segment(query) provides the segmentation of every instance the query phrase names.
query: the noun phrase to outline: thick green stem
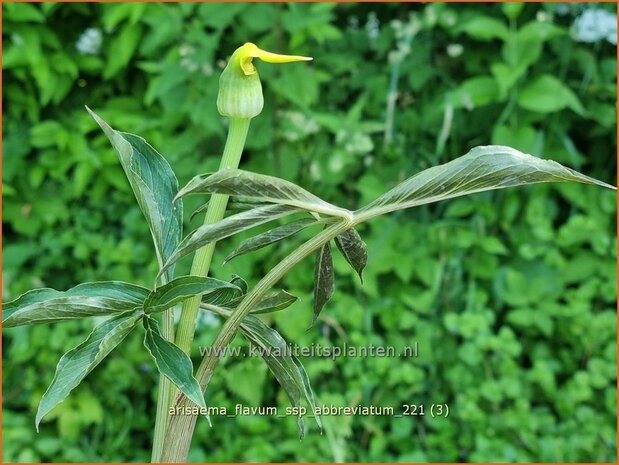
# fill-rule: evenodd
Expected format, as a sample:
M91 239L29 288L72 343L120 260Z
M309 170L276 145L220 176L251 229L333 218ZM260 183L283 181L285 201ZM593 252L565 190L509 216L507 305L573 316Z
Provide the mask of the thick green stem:
M170 402L176 395L177 390L165 376L161 375L151 462L156 463L162 461L162 455L168 422ZM251 118L231 118L228 135L219 169L229 169L238 167L245 142ZM184 351L189 354L195 333L196 321L201 300L199 295L184 302L175 343ZM196 252L191 271L191 275L207 277L209 270L216 243L211 243ZM228 195L212 194L204 223L208 224L220 221L224 216L228 201ZM162 329L164 337L168 340L174 340L173 314L171 310L164 312Z
M290 254L270 271L246 296L238 307L233 312L225 323L212 346L211 354L204 358L195 375L204 391L207 388L214 370L225 347L227 347L234 337L242 321L261 298L294 266L326 243L353 226L353 221L344 219L328 227ZM165 439L162 461L172 463L180 463L186 461L197 417L196 415L186 415L182 413L171 417ZM193 405L184 395L177 395L174 403L174 407L180 407L177 412L184 412L186 408Z
M160 461L162 452L163 440L168 423L168 408L173 394L172 389L173 386L170 380L162 374L159 375L159 388L152 450L151 458L151 462L155 463ZM168 341L174 341L174 318L171 308L162 313L162 337ZM162 276L160 284L165 285L168 281L167 276ZM163 264L159 261L159 267L161 268Z
M219 169L229 169L238 167L250 122L250 118L231 118L228 136ZM201 300L200 296L195 297L184 301L176 339L176 345L189 355L194 336L197 317ZM190 274L194 276L200 276L207 277L216 243L212 242L198 250L195 255ZM229 196L222 194L212 194L204 223L209 224L220 221L224 216Z
M173 385L167 377L161 374L159 378L159 388L155 426L151 460L152 464L160 462L163 448L163 441L168 421L168 413L170 401L172 397L172 389ZM162 336L169 341L174 341L174 319L172 310L166 310L162 316Z

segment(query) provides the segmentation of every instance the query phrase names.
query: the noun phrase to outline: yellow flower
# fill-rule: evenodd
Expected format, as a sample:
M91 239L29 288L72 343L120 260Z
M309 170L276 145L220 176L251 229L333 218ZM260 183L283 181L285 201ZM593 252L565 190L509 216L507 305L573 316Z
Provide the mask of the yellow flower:
M252 61L257 58L269 63L284 63L313 60L309 57L290 55L282 55L264 51L252 43L246 43L234 52L227 65L220 77L217 105L220 114L235 118L252 118L258 115L262 110L264 103L261 85L257 70Z

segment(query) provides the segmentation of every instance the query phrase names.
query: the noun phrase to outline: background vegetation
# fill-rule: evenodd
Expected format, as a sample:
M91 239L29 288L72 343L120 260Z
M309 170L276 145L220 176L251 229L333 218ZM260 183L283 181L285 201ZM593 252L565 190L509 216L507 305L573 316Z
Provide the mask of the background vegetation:
M475 145L504 144L560 162L615 185L616 178L616 36L614 4L213 4L3 4L3 301L34 287L68 288L82 281L116 279L149 284L157 270L149 234L111 146L83 108L87 104L118 129L144 136L169 159L183 185L192 175L215 169L224 142L225 122L215 110L218 76L232 50L248 40L268 50L314 56L312 65L259 66L265 91L265 110L252 124L242 167L292 180L330 201L352 208L367 202L396 182L420 170L463 154ZM327 404L395 406L405 403L448 403L450 418L327 417L323 436L312 422L303 443L298 440L294 418L251 417L214 419L213 429L200 420L190 457L194 461L615 461L616 363L615 193L584 185L542 185L477 195L395 214L375 221L360 230L371 251L363 287L340 257L335 260L339 288L316 328L306 331L311 318L312 262L297 267L282 284L303 300L270 321L288 340L303 345L380 344L400 347L419 341L420 358L304 359L318 399ZM95 322L88 321L15 328L3 333L3 461L148 461L154 418L157 374L136 332L123 344L34 432L34 412L61 355L82 340ZM260 359L225 359L208 391L207 402L214 406L287 406L287 399ZM220 244L213 275L227 279L234 272L254 283L294 245L288 243L219 265L240 238ZM196 343L208 346L218 329L218 321L203 318ZM200 199L186 199L188 213ZM190 268L182 263L178 275Z

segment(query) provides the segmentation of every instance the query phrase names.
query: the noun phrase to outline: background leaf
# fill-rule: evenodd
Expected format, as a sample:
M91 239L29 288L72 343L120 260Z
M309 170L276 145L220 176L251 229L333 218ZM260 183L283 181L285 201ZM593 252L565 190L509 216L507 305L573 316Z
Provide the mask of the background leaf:
M465 108L469 110L492 103L498 100L499 90L496 80L489 76L479 76L465 81L455 89L451 97L451 101L456 108Z
M128 24L123 27L120 33L113 39L107 64L104 70L104 78L109 78L114 76L122 70L128 63L134 54L139 42L142 32L142 26L138 24Z
M496 39L501 39L505 40L508 36L509 32L507 26L501 21L495 18L487 16L476 16L467 21L457 29L463 32L474 38L484 41Z
M559 80L555 77L550 75L542 75L526 85L520 92L518 98L518 104L522 107L528 110L541 113L552 113L567 107L581 115L586 112L577 96Z

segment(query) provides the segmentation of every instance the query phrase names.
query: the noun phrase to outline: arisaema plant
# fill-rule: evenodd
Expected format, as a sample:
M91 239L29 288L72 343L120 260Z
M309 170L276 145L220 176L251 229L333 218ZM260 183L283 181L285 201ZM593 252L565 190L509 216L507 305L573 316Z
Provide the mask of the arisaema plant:
M98 316L108 316L85 340L60 358L52 382L40 402L35 421L37 430L44 416L65 399L96 366L133 331L143 331L144 344L161 374L153 443L152 462L185 462L198 414L168 415L169 411L193 412L192 406L207 408L204 395L223 350L239 331L251 345L264 349L285 348L286 340L254 314L283 310L296 300L295 296L274 288L289 270L310 255L315 255L313 316L315 321L334 292L333 250L337 249L361 278L367 261L368 249L355 228L362 223L392 212L475 193L543 182L577 182L612 189L609 185L551 161L532 156L504 146L476 146L466 154L447 163L424 170L396 185L372 202L353 211L335 205L286 180L238 169L251 120L260 114L264 103L259 75L254 62L256 58L272 64L305 61L311 58L273 54L248 43L235 50L221 76L217 106L221 115L229 118L229 131L218 172L198 175L181 189L169 163L141 137L113 129L92 111L88 110L114 146L151 233L159 268L151 289L115 280L80 284L66 291L36 288L3 305L3 328ZM288 216L293 220L247 239L226 257L226 261L290 238L304 230L314 230L313 236L286 256L250 290L243 278L236 276L229 282L207 277L216 243L235 234ZM316 404L308 376L297 358L289 354L264 350L260 353L294 406ZM194 373L190 356L199 311L210 311L226 320L214 343ZM202 195L206 202L195 213L205 215L204 224L183 237L183 198L188 195ZM177 260L191 254L195 255L189 276L175 276L174 269ZM174 327L173 308L181 306L179 324ZM300 433L304 434L303 418L297 417Z

